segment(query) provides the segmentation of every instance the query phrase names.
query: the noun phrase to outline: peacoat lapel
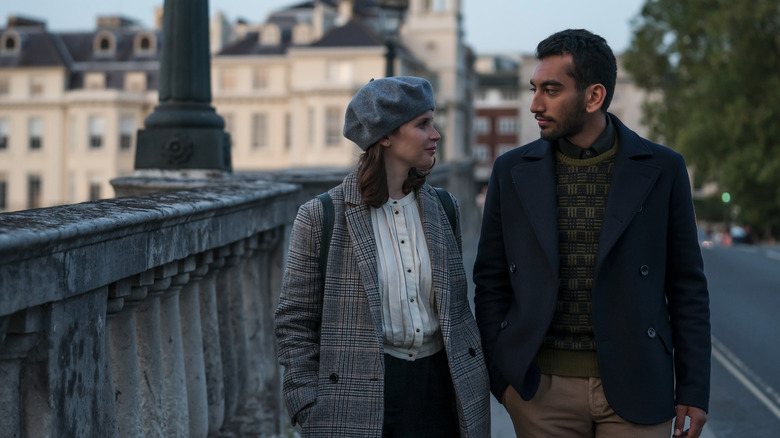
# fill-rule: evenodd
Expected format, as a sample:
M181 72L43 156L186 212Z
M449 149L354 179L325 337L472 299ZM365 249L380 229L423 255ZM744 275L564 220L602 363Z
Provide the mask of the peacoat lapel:
M607 201L604 219L600 236L598 252L596 258L596 273L604 259L620 236L637 213L641 211L642 205L649 194L660 174L661 168L652 164L643 158L652 157L653 152L636 133L627 128L618 118L610 115L618 136L618 149Z
M363 201L358 189L356 172L352 172L344 181L345 216L346 224L351 239L360 274L377 331L381 346L383 333L382 322L382 310L379 289L377 261L377 248L370 213L370 207Z
M559 266L558 251L557 207L554 154L553 149L548 141L539 140L530 144L523 149L518 163L511 170L512 180L523 210L531 224L532 228L556 274ZM525 246L524 242L517 242Z

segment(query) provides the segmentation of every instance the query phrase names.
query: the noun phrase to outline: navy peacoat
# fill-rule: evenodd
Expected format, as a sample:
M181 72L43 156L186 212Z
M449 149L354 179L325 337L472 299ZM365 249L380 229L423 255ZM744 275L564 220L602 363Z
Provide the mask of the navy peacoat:
M710 349L709 298L697 233L688 174L682 155L640 137L610 114L618 136L618 150L597 252L592 294L594 329L600 373L608 403L623 419L640 424L657 424L675 416L675 403L707 409L709 396ZM557 208L554 145L540 139L497 158L489 182L474 273L476 316L490 373L491 390L499 400L510 383L525 400L531 400L538 387L540 371L533 361L551 322L557 298L559 277Z

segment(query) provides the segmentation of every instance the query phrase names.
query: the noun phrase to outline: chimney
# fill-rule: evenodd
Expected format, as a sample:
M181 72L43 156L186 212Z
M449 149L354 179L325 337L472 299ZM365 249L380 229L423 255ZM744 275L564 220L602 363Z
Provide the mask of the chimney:
M354 0L339 0L338 7L338 15L340 23L345 23L352 19L354 7Z

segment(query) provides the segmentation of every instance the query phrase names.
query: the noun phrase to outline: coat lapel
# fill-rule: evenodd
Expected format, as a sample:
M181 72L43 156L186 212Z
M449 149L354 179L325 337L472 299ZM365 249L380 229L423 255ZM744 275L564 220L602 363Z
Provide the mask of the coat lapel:
M344 182L345 210L345 216L347 228L354 246L355 255L373 318L381 344L383 335L381 301L379 290L377 262L377 248L370 213L370 207L362 201L356 181L356 173L349 174Z
M433 194L430 186L426 185L417 194L418 207L431 261L432 287L442 332L446 339L449 334L449 311L449 301L450 297L449 275L445 262L447 258L442 218L437 195Z
M612 120L618 132L618 150L604 217L596 260L597 272L602 261L641 207L659 176L661 168L646 163L637 159L652 156L652 150L644 144L641 138L622 124L617 118L613 117Z
M554 272L558 272L558 260L557 199L553 149L548 141L538 140L528 146L521 157L521 161L511 169L512 179L521 204L548 259L554 268Z

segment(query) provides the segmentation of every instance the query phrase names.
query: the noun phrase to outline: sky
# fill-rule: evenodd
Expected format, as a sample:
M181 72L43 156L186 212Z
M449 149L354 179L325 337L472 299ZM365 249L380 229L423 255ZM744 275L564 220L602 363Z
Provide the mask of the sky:
M550 1L506 0L461 0L466 43L479 54L508 53L532 54L538 42L556 31L568 28L585 28L604 37L616 53L621 53L629 47L631 35L631 20L638 15L645 0L554 0ZM8 15L20 15L43 19L52 31L93 30L98 15L123 15L137 20L147 27L152 27L155 8L163 4L163 0L0 0L0 27L5 27ZM241 17L251 23L262 23L269 13L301 2L303 0L209 0L210 16L221 10L231 22Z

